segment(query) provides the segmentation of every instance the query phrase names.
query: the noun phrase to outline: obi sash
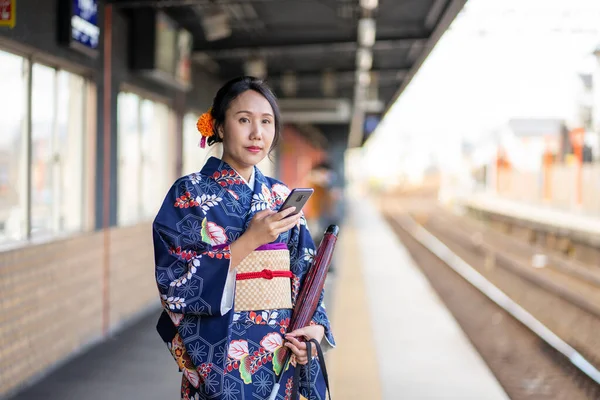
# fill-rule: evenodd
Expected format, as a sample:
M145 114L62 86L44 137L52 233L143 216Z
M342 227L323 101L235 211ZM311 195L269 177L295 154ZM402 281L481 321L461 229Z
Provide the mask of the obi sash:
M234 307L235 312L245 311L279 309L292 309L291 294L291 280L293 276L290 268L290 256L286 243L263 245L251 253L237 266L236 283Z

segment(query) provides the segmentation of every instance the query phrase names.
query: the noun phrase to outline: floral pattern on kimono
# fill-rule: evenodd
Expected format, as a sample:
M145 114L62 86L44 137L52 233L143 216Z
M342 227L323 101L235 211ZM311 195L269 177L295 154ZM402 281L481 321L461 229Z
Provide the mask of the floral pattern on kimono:
M266 209L279 210L290 191L283 183L265 176L256 167L253 191L232 167L212 156L200 172L178 179L170 189L153 224L156 281L164 310L158 323L157 329L183 373L181 395L183 399L268 399L277 374L282 372L285 353L283 338L290 321L291 309L265 310L234 312L234 298L228 300L228 290L235 287L235 277L229 270L231 255L229 245L240 237L256 213ZM302 217L299 223L291 230L280 235L274 243L286 243L290 256L290 268L292 272L292 305L302 286L303 279L315 256L315 245L306 226L306 220ZM311 324L321 324L325 329L325 338L329 347L335 345L324 304L322 292L318 308L314 314ZM316 361L310 372L311 399L324 399L326 389ZM292 365L283 372L282 386L277 398L281 400L289 398L289 381L296 366ZM307 372L303 367L301 389L304 396L308 396Z

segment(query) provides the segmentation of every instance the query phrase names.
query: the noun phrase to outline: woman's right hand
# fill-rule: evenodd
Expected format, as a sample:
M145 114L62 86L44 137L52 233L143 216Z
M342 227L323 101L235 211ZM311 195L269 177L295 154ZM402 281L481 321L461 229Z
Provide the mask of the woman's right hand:
M270 209L261 211L255 214L244 234L237 240L232 243L230 248L231 254L231 258L230 269L236 268L243 259L257 248L263 245L275 241L280 234L293 228L298 222L301 217L301 212L293 216L289 216L296 209L292 207L278 213Z
M295 207L291 207L282 211L276 212L269 209L261 211L255 214L248 227L244 235L248 235L257 247L270 243L276 240L280 234L289 230L296 226L301 217L301 213L291 216L290 215L295 211Z

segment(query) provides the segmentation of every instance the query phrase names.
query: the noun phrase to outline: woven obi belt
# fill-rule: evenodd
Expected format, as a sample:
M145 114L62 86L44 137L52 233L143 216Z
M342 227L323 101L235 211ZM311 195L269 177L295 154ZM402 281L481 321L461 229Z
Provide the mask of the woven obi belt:
M261 246L246 257L237 267L236 284L234 307L235 312L245 311L279 309L292 308L291 297L291 279L293 275L290 269L290 256L286 243L278 243Z

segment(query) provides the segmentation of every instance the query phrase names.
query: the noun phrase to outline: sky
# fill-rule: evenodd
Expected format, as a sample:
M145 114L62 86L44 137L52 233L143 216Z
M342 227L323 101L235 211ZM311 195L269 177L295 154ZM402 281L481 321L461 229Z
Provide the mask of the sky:
M438 43L413 80L383 120L364 150L370 166L375 170L374 163L395 169L409 167L422 170L433 159L445 169L459 163L461 141L475 142L503 124L511 117L560 117L572 123L578 95L578 74L592 71L596 62L592 52L600 43L600 0L468 0L465 7Z

